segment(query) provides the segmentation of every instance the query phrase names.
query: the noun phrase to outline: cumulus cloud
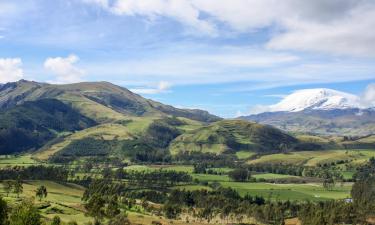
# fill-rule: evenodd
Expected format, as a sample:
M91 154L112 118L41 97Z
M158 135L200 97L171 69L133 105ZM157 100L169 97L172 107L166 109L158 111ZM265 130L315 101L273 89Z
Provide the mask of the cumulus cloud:
M157 94L170 92L170 90L168 90L172 87L171 83L164 81L160 81L162 82L159 82L156 88L139 88L129 89L133 92L140 94Z
M46 59L44 63L44 68L50 71L56 76L55 80L51 81L53 83L71 83L78 82L82 81L82 76L86 73L81 69L80 69L74 65L79 61L79 59L77 55L71 54L65 58L61 57L49 58Z
M272 49L279 49L326 52L336 54L374 56L375 48L375 29L375 0L314 0L287 0L283 1L277 0L203 0L116 0L112 1L104 0L84 0L82 1L94 3L118 15L138 15L148 17L151 21L161 17L170 18L195 29L202 34L214 35L222 31L222 27L231 29L236 32L253 32L265 28L273 28L274 32L266 46Z
M362 95L362 99L361 97L364 106L371 107L375 107L375 83L371 83L373 84L369 84Z
M22 65L22 60L19 58L0 58L0 83L3 83L16 81L23 78L23 71L21 67Z

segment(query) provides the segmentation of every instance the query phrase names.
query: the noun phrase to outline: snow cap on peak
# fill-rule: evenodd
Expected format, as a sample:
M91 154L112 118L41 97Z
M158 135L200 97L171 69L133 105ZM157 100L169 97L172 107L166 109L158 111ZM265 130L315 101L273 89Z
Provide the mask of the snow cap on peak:
M305 110L309 109L320 110L341 109L356 108L361 108L360 99L358 96L351 94L331 89L323 88L318 88L314 89L304 89L296 91L286 97L278 103L270 106L270 111L283 111L296 112Z

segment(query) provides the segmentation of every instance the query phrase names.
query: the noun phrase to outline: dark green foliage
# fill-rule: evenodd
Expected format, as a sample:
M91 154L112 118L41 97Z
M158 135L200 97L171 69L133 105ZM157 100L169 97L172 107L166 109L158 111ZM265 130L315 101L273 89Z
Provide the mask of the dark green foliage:
M21 167L5 168L0 170L0 180L10 180L18 177L19 179L30 180L44 180L63 181L67 181L69 175L69 171L62 167L58 167L34 166L30 166L28 167Z
M8 209L7 202L1 198L0 199L0 224L2 225L6 225L8 221L7 222L8 218Z
M40 202L42 198L46 198L48 193L47 190L47 188L43 185L41 186L39 186L36 191L36 197L40 198L39 199Z
M66 224L69 225L77 225L79 224L75 221L70 221Z
M108 155L111 151L113 147L113 146L117 144L116 141L109 141L100 139L96 139L91 137L81 139L72 141L71 143L56 154L55 153L54 157L70 157L93 156L103 156Z
M120 211L118 203L118 198L116 196L112 196L109 201L106 208L106 212L105 212L108 217L111 218L112 218L118 215L119 213L120 215Z
M99 220L101 220L105 215L105 211L104 206L105 208L105 202L102 197L98 194L94 194L85 205L86 211L87 209L87 214Z
M56 136L56 132L80 130L95 125L95 122L88 118L83 116L71 108L60 101L53 99L43 99L35 102L26 102L23 104L0 112L0 153L5 154L27 150L40 148L44 144Z
M176 155L173 158L174 161L183 164L198 164L196 163L209 165L212 167L236 167L237 163L236 164L237 159L235 155L231 154L219 154L209 153L195 152L191 152L185 151L187 152L180 152Z
M344 201L325 201L327 202L311 203L311 202L300 205L298 215L302 221L304 225L320 225L325 224L329 225L334 224L354 224L355 218L355 210L352 204L349 204Z
M42 224L41 219L41 217L38 211L34 206L32 202L25 200L12 209L10 217L10 225L40 225Z
M151 124L148 128L143 138L145 142L154 147L159 148L166 148L172 140L181 134L179 130L173 126L170 125L162 120L157 120Z
M176 204L165 204L163 210L165 214L166 218L171 219L176 219L179 214L180 214L182 210L181 211L181 206Z
M234 170L229 172L228 175L233 181L240 182L245 182L249 180L250 178L250 172L246 169L236 169Z
M131 225L131 224L126 215L122 214L120 214L112 218L108 221L108 225Z
M17 193L17 198L19 198L19 196L23 191L23 182L20 178L19 175L14 183L13 190L13 191L16 195Z
M352 188L351 194L356 208L358 212L360 218L360 222L364 222L368 216L374 216L375 208L375 159L371 158L369 162L365 165L358 168L358 172L356 173L355 178L357 179Z
M61 225L61 220L59 216L54 216L52 220L51 225Z

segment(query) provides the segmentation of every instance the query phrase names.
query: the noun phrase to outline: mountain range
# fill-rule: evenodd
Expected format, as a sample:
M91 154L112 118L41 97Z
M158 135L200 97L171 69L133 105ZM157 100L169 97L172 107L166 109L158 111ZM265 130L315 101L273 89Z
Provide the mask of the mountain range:
M363 148L374 147L372 136L356 138L344 138L322 137L308 135L315 124L303 124L307 117L312 121L325 119L331 124L347 126L348 120L352 130L354 125L366 132L373 130L372 123L375 114L372 110L347 108L337 109L314 109L310 107L300 110L294 109L290 112L269 112L247 118L258 122L235 119L224 119L201 110L181 109L150 100L133 93L127 89L107 82L89 82L59 85L20 80L0 86L0 154L8 154L27 151L32 152L33 158L40 160L50 160L54 162L63 162L75 160L81 157L95 157L99 160L115 159L145 162L166 162L172 158L195 153L204 154L230 155L234 157L240 152L245 152L249 155L256 154L268 154L291 151L342 148ZM282 130L293 130L288 126L300 123L310 129L299 130L303 135L289 133ZM275 115L280 119L275 121ZM320 126L325 125L317 121ZM287 126L283 125L288 120ZM334 131L335 127L329 127Z
M366 107L358 96L330 89L321 89L307 89L297 91L285 97L277 104L265 107L267 112L241 117L243 119L257 122L274 126L289 132L306 133L325 135L334 135L363 136L375 133L375 112L373 108Z

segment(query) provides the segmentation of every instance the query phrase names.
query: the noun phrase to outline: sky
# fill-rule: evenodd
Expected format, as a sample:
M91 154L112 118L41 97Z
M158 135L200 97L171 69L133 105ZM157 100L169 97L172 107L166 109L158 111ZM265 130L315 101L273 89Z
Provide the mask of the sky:
M108 81L127 88L145 97L178 107L203 109L220 116L228 118L253 113L258 106L275 104L287 95L299 89L316 88L330 88L369 98L373 103L375 98L375 0L369 0L163 0L0 0L0 83L12 82L23 79L60 84L87 81Z

